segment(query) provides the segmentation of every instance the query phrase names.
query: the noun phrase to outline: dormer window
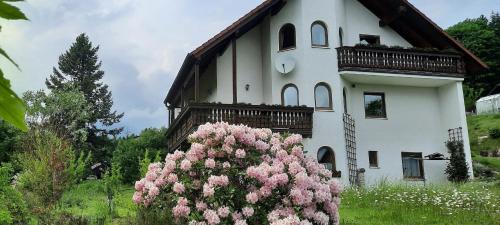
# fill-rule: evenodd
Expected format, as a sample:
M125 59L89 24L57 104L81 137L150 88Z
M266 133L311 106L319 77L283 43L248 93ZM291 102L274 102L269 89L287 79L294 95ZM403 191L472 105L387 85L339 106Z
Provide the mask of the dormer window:
M296 48L296 35L295 28L293 24L286 24L280 29L279 34L279 50L287 50L291 49Z
M374 35L369 35L361 34L360 37L360 44L367 45L380 45L380 36Z
M328 38L327 29L325 23L321 21L317 21L312 24L311 29L311 38L312 46L315 47L328 47Z

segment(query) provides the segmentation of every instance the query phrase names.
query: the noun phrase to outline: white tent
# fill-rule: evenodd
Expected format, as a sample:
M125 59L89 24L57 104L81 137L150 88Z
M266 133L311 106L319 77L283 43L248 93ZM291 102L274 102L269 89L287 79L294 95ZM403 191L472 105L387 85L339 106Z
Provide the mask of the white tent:
M499 113L500 111L500 94L495 94L497 95L492 95L484 97L478 100L476 103L477 114L488 114Z

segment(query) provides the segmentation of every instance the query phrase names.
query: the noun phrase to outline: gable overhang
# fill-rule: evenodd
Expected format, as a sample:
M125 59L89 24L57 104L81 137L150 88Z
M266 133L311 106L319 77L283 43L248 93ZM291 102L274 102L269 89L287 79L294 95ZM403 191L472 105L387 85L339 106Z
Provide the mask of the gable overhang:
M223 53L226 48L231 44L231 41L243 35L261 23L264 18L274 15L282 9L287 2L284 0L266 0L261 4L247 14L242 17L237 21L187 55L170 89L164 102L166 104L173 104L178 98L178 92L188 81L193 70L193 66L198 63L202 69L207 67L210 62L219 54Z
M389 26L414 46L424 48L453 49L463 55L466 65L467 72L470 74L477 74L489 68L485 63L448 34L414 6L406 0L357 0L363 5L376 15L380 20L380 26Z

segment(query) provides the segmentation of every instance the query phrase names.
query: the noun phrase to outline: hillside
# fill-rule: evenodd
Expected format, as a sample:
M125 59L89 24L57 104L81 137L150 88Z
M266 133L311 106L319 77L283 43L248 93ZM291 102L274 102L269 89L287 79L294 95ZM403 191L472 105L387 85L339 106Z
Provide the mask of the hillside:
M495 171L500 172L500 157L487 157L481 156L481 152L494 152L500 150L500 138L494 138L490 136L490 131L494 129L500 129L500 113L495 115L471 116L467 117L471 149L474 162L476 162L488 167Z

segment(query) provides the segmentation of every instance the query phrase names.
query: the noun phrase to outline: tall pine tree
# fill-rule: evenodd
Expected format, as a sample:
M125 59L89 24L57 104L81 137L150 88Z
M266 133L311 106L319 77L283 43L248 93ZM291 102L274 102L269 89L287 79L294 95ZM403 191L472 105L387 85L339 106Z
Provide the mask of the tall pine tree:
M100 69L101 65L97 53L100 46L94 47L86 34L83 33L78 36L68 51L67 51L59 57L58 68L53 67L53 73L46 81L46 86L51 90L63 90L69 84L73 85L79 89L84 95L91 108L88 123L86 124L88 132L88 141L91 148L99 148L108 135L118 135L124 128L111 128L114 124L118 123L123 116L123 113L120 114L112 110L113 103L111 91L108 90L108 86L101 81L105 73Z

